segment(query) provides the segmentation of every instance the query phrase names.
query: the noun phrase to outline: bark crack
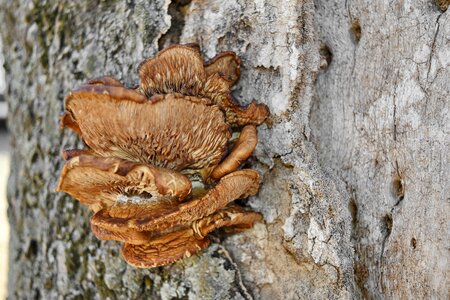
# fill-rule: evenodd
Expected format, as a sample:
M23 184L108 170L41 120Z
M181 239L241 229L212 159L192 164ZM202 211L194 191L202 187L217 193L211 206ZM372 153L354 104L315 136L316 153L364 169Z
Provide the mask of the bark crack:
M431 70L431 64L435 49L435 45L437 37L439 32L440 26L439 21L442 15L442 12L437 18L435 24L436 22L436 28L435 32L431 46L431 49L429 57L428 62L427 76L426 77L428 82L430 70Z
M397 70L397 74L396 72L394 87L395 85L393 96L393 132L394 150L394 154L396 157L397 151L396 147L397 137L397 105L396 101L397 95L398 82L399 74L399 70Z
M239 292L240 292L242 297L246 300L252 300L253 296L249 293L247 287L244 285L239 267L237 265L234 261L230 254L225 247L219 244L218 245L218 252L224 256L227 260L227 264L228 262L233 268L235 272L235 281L238 286Z
M392 231L393 223L392 214L387 214L383 219L382 228L383 238L381 246L381 250L379 259L378 263L379 277L378 283L379 281L379 286L382 292L385 290L384 285L383 279L384 273L382 267L384 263L384 261L383 261L386 244Z
M177 44L180 42L180 38L185 25L185 17L187 9L192 0L172 0L169 5L167 13L171 16L171 24L167 32L162 35L158 40L158 44L159 50L161 50L172 44Z
M347 2L347 0L345 2L345 8L347 9L348 17L350 21L350 30L352 34L354 43L353 44L353 49L352 62L351 73L352 77L354 77L356 62L357 50L360 38L361 38L361 29L358 18L354 18L351 12L350 6ZM358 31L354 29L359 28ZM359 31L359 34L356 32Z

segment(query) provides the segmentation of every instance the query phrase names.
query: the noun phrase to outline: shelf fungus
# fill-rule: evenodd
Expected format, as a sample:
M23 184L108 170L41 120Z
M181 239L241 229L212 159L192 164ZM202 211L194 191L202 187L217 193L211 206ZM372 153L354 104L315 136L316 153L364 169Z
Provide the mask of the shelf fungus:
M65 111L61 119L61 126L70 128L82 138L86 145L86 149L63 150L65 162L57 189L67 193L92 209L93 215L90 221L93 233L101 240L114 240L123 242L122 255L129 264L144 268L162 266L194 254L209 245L208 234L220 227L232 233L250 227L262 217L259 213L250 211L232 202L237 199L243 199L258 192L260 177L254 169L240 169L241 164L250 157L257 143L256 126L262 123L270 113L265 105L253 102L246 107L236 105L229 90L240 77L240 59L232 52L221 53L207 63L203 62L198 45L174 45L162 51L154 57L143 62L139 67L140 83L136 89L127 88L113 77L103 77L91 80L68 94L65 99ZM232 132L240 133L238 139L231 144Z

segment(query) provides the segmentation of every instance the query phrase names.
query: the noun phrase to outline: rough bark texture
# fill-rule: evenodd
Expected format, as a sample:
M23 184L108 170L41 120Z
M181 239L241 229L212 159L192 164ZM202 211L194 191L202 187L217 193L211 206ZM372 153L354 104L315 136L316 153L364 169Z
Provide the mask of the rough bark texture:
M448 298L450 282L449 264L450 176L450 93L450 23L449 12L441 12L432 1L368 1L364 2L348 1L347 5L336 6L330 9L328 1L317 1L316 26L319 37L332 54L332 61L328 69L317 78L317 90L311 117L312 131L323 165L332 168L345 183L350 194L350 207L353 217L353 240L355 247L355 279L363 296L378 298Z
M9 294L11 298L86 298L139 299L143 298L264 299L419 297L448 297L449 151L449 16L431 1L412 4L407 1L277 1L212 1L52 1L2 0L1 5L2 35L6 60L12 153L12 171L9 183L9 215L11 226ZM130 86L137 83L137 64L163 47L176 42L198 42L208 58L223 50L234 50L243 60L242 77L234 93L243 104L255 99L268 105L272 113L270 120L259 128L260 142L249 164L264 176L259 196L250 199L249 206L263 213L265 221L252 230L230 237L219 236L216 243L202 254L167 267L147 270L128 267L118 255L119 243L98 241L90 233L88 222L90 213L70 197L53 192L62 163L60 149L81 145L71 132L59 130L58 118L63 109L63 95L86 79L107 74L115 76Z

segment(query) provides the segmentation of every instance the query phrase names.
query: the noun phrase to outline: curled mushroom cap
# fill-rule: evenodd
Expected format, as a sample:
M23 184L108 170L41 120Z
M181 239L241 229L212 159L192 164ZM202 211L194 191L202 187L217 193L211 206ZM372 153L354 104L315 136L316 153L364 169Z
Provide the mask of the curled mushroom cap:
M226 150L226 144L230 136L229 126L225 123L223 114L218 107L214 105L210 106L204 105L205 99L174 94L154 97L148 101L140 98L133 93L127 96L128 90L122 87L95 85L87 85L71 92L66 98L66 113L62 119L62 125L72 128L81 135L86 144L98 155L104 157L116 157L132 161L145 163L174 170L190 169L208 173L212 167L218 164Z
M139 89L141 92L149 97L155 94L162 94L177 92L186 95L193 95L209 98L225 112L227 123L233 126L241 126L251 124L256 125L260 124L265 120L269 113L267 106L253 102L248 107L241 107L235 103L230 93L230 89L240 77L240 59L232 52L224 52L219 54L208 63L204 63L198 47L191 45L175 45L163 50L154 57L143 62L139 68L139 73L141 81Z
M122 250L122 254L126 261L133 266L146 268L151 267L162 266L176 261L184 257L188 257L209 246L209 241L206 236L211 232L222 227L241 228L251 228L254 222L261 220L261 215L258 213L246 211L242 208L235 206L231 206L223 209L214 214L194 222L189 228L185 228L157 237L151 237L151 233L147 233L149 238L145 243L141 243L138 239L130 239L130 235L126 236L126 240L122 240L119 231L114 237L118 240L126 242ZM144 235L147 232L136 232Z
M256 127L252 125L247 125L242 129L238 139L235 143L233 148L231 152L218 166L214 168L211 174L211 178L216 180L221 178L225 175L237 170L241 163L249 158L256 146L258 141Z
M133 228L142 231L162 231L175 226L182 226L190 224L194 221L210 215L223 208L229 203L240 198L244 198L257 193L259 186L259 175L255 170L246 169L237 171L223 177L217 185L206 193L204 196L175 205L171 204L167 205L161 201L150 209L143 205L137 203L128 205L125 210L118 204L100 210L91 218L91 223L106 230L123 231Z
M166 201L182 201L191 192L191 183L188 178L177 172L144 164L137 163L115 158L104 158L86 154L82 151L72 151L65 154L70 159L65 163L58 186L57 191L63 191L71 195L82 203L91 206L96 210L101 207L106 207L114 205L125 205L131 203L154 203L156 199L166 199ZM168 202L167 204L170 208L174 204Z
M149 97L155 94L181 93L185 95L198 95L202 87L202 82L206 80L206 74L204 71L203 62L198 48L185 45L174 45L163 50L157 54L154 58L148 59L142 63L139 68L139 73L141 82L140 87L143 93Z
M135 245L139 245L146 244L152 241L155 237L151 233L144 231L139 231L135 229L130 228L127 230L120 231L108 230L95 225L91 223L91 229L94 234L98 239L103 240L111 240L125 242Z
M251 228L256 221L260 221L262 217L260 213L245 210L244 208L231 204L211 215L206 216L198 220L191 221L191 223L167 228L164 230L149 230L143 231L133 228L112 228L106 229L91 222L91 228L96 237L102 240L114 240L136 245L148 244L169 234L176 231L183 231L191 228L190 234L194 236L198 239L203 239L211 232L222 227L227 227L228 230L238 230Z
M208 238L198 239L193 236L191 229L185 229L187 230L177 231L157 239L147 244L136 245L126 243L123 247L121 252L124 259L132 266L142 268L148 268L167 265L183 258L188 257L209 246L210 242Z
M231 204L226 207L211 215L198 220L194 222L191 226L193 230L196 237L201 239L207 236L211 232L219 228L224 227L236 230L252 228L253 224L258 221L262 221L262 215L259 213L251 211L248 211L241 207L236 205Z

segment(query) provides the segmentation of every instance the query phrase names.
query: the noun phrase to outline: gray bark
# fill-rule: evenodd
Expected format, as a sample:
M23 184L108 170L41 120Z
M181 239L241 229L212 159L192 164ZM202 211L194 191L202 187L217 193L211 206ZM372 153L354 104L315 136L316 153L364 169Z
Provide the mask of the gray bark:
M449 16L430 0L413 4L402 1L262 1L97 1L3 1L1 5L2 35L6 60L12 155L11 174L8 191L11 232L9 274L9 294L12 299L96 298L125 299L159 298L222 299L316 299L449 297L448 251L449 185ZM139 63L168 44L198 42L207 58L226 50L233 50L243 59L242 76L234 93L243 105L255 99L268 105L273 113L267 123L259 128L260 142L249 164L261 172L263 180L259 195L248 200L249 206L264 214L264 222L241 234L219 239L204 253L163 268L142 270L127 266L119 256L120 244L113 242L99 242L90 232L88 222L90 213L69 196L53 193L62 164L60 150L82 145L71 132L60 130L58 124L65 93L90 78L110 73L130 86L138 82L136 70Z
M430 1L395 1L389 5L379 1L353 2L330 9L325 0L317 3L316 18L319 38L332 50L333 58L329 68L319 78L315 87L317 92L311 115L311 127L322 164L333 169L345 183L350 195L350 206L353 217L353 237L355 248L355 279L362 294L367 297L426 298L448 298L450 284L449 259L450 179L450 120L449 116L450 86L450 23L449 12L442 12Z

